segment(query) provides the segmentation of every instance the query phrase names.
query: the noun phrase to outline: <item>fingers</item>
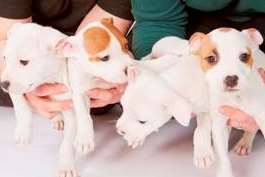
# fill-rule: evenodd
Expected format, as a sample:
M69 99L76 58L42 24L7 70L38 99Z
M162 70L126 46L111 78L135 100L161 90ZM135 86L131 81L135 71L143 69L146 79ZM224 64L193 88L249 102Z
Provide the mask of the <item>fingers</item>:
M265 82L265 70L263 68L259 68L258 71L260 75L263 80L264 84Z
M62 84L46 84L42 85L36 88L32 93L36 95L37 96L41 97L55 95L64 93L68 91L67 87Z
M229 119L227 123L230 126L236 128L241 128L245 130L246 131L251 132L255 132L259 129L257 123L256 125L256 121L249 115L245 113L239 109L229 106L222 106L218 111L227 117L229 117Z
M87 94L91 99L90 106L94 108L103 107L107 105L112 104L119 102L122 95L126 87L126 84L122 84L124 85L118 85L114 88L110 89L93 89L88 91Z
M48 98L39 97L33 94L26 94L25 97L32 108L35 111L43 116L48 118L52 118L62 111L72 108L72 102L71 100L57 101L52 100Z

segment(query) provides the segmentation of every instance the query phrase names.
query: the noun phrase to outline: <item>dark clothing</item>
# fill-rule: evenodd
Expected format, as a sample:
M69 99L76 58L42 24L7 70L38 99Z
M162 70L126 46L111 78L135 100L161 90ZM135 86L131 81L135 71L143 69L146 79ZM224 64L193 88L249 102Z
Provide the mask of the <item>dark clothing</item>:
M21 19L26 18L31 16L34 22L43 25L47 26L51 26L69 35L74 34L82 20L96 4L108 12L118 17L129 20L132 19L131 11L130 2L129 0L2 0L0 3L0 17L3 17L13 19ZM7 93L4 93L0 88L0 106L12 106L12 102L9 97ZM110 105L105 108L99 109L93 109L91 114L99 114L104 112L114 106Z
M222 27L231 27L236 29L241 30L249 28L255 28L259 30L264 38L265 38L265 14L257 13L252 15L252 16L251 20L243 21L231 21L229 18L228 20L224 14L224 11L217 11L209 15L209 13L204 12L192 9L188 9L189 19L190 24L189 22L187 29L187 33L186 38L188 38L195 32L200 32L207 33L217 28ZM265 52L265 43L264 43L260 46L261 50Z
M69 34L73 34L76 30L82 20L88 13L96 4L105 10L114 15L126 19L132 19L132 16L130 12L130 2L127 0L64 0L2 0L0 3L0 16L13 19L19 19L26 18L32 16L34 22L44 25L51 26L65 33Z

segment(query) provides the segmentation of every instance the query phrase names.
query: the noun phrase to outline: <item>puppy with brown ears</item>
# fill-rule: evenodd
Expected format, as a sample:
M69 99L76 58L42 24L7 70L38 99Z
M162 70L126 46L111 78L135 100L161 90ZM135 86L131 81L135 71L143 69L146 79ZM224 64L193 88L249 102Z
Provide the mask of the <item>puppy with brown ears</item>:
M190 44L191 52L198 56L200 62L200 66L204 72L209 91L209 108L212 121L212 132L215 149L219 159L219 163L217 175L219 177L233 177L230 160L227 153L228 151L228 142L230 129L226 123L226 119L218 112L220 105L229 105L237 107L250 113L256 120L264 134L265 118L265 112L263 106L265 102L265 87L261 78L258 73L258 68L265 66L265 54L259 50L259 45L261 45L263 41L261 34L255 29L248 29L241 32L230 28L219 28L207 34L200 33L196 33L191 37ZM239 142L236 147L245 152L251 151L251 149L255 134L246 133Z

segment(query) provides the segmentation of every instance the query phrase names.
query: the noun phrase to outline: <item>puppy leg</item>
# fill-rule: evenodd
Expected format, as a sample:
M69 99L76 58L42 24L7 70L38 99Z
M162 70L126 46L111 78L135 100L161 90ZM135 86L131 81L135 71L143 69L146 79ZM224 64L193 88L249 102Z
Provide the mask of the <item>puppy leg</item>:
M235 146L234 149L233 147L235 153L241 156L248 155L250 154L252 150L253 144L256 134L256 131L255 133L245 132L244 133L242 137L239 141Z
M77 151L77 153L85 155L94 150L94 136L93 121L89 112L90 103L90 99L89 99L84 95L76 93L74 93L73 96L73 102L75 110L77 122L77 132L75 140L74 145Z
M78 176L74 163L74 149L73 144L76 132L76 120L72 111L65 111L64 113L63 111L64 121L64 137L62 143L60 147L59 154L59 162L58 177L76 177Z
M212 126L211 124L211 120L210 116L206 113L199 113L197 117L197 127L194 133L194 164L199 168L206 168L210 166L215 160L214 152L213 149L211 141L212 140L211 135L211 130Z
M27 102L23 95L18 95L10 94L14 107L16 119L15 138L16 144L24 146L30 144L31 140L32 124L32 113L31 109L27 103Z
M219 163L217 174L217 177L233 177L232 169L230 160L228 154L228 147L229 133L230 131L226 124L226 120L225 119L220 117L218 113L216 113L211 115L212 121L212 132L214 145L217 155L218 155Z
M61 114L58 115L51 120L52 122L52 128L58 131L63 131L64 129L64 121Z

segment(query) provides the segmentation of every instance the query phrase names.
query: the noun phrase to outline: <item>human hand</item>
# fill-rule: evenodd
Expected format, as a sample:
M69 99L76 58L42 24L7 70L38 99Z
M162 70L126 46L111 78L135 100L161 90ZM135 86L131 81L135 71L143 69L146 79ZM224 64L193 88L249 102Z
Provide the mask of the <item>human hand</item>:
M24 95L33 110L41 115L50 119L53 118L61 112L61 111L70 109L72 106L72 102L71 100L57 101L53 100L50 96L61 94L67 92L67 89L64 85L60 84L45 84L38 87L33 91Z
M118 84L113 87L114 88L108 89L102 89L98 88L89 90L87 93L87 94L91 99L91 104L90 104L92 108L96 108L103 107L110 104L118 103L120 100L126 88L127 84Z
M235 128L240 129L242 129L249 132L255 133L259 128L256 122L253 117L239 109L234 107L228 106L222 106L218 111L224 115L229 118L227 122L228 125Z

